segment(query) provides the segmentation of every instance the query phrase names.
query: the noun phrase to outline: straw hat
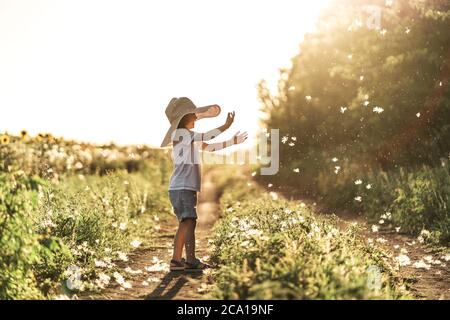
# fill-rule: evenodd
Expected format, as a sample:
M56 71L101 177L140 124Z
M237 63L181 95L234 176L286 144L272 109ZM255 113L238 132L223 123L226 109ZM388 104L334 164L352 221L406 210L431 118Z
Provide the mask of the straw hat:
M166 134L160 147L164 147L170 145L172 142L172 135L177 128L181 119L187 114L191 113L195 113L198 119L213 117L215 117L219 115L221 111L220 107L217 105L213 105L201 107L196 107L194 103L190 99L186 97L182 97L178 98L174 97L170 101L165 111L167 117L171 125Z

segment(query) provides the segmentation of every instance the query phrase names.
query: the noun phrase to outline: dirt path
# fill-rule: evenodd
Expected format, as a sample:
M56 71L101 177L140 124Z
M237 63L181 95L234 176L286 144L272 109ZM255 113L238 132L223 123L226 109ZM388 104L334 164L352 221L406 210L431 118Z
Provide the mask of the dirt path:
M168 265L172 255L173 239L178 223L175 216L166 223L161 225L161 229L158 236L154 239L154 246L133 251L128 257L129 261L116 264L121 268L119 272L132 287L127 289L117 284L111 286L97 294L85 294L80 297L84 299L114 299L118 300L139 299L201 299L206 285L209 281L207 274L169 272ZM197 257L203 260L207 260L208 254L208 241L211 229L218 217L218 204L217 193L211 180L213 175L206 171L203 177L202 190L199 194L197 211L199 217L196 231Z
M391 230L381 228L376 232L372 232L372 224L368 223L363 217L351 212L345 211L335 212L335 214L344 221L340 226L344 228L350 224L356 222L363 227L362 236L368 244L373 244L381 247L386 254L393 265L398 265L398 270L400 275L408 284L410 290L416 299L426 299L435 300L439 299L450 300L450 256L439 251L435 248L430 247L420 243L417 238ZM293 189L279 189L279 191L286 199L301 201L314 208L318 214L326 215L333 211L317 203L313 200L299 196ZM403 259L404 265L399 265L397 258L401 260ZM405 260L405 256L409 258L409 262Z

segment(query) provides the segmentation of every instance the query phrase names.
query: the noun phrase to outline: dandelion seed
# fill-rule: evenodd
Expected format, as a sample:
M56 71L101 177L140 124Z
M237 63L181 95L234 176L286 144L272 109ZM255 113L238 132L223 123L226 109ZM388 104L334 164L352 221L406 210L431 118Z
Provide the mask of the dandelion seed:
M384 110L383 108L376 106L378 107L374 107L373 109L373 113L374 112L379 114L383 112Z
M419 113L416 113L416 117L419 118L421 115L420 111Z

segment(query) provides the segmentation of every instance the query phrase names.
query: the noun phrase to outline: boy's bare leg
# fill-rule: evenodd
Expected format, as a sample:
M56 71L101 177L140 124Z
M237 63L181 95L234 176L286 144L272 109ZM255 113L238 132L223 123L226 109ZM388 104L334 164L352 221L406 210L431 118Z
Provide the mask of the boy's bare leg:
M186 238L186 234L188 229L189 223L188 221L192 219L185 219L185 220L179 223L178 229L175 236L174 243L173 260L180 261L182 257L182 254L183 248L185 244Z
M195 237L196 219L187 219L185 220L189 221L186 232L185 244L186 254L186 261L189 262L194 262L196 258L195 255Z

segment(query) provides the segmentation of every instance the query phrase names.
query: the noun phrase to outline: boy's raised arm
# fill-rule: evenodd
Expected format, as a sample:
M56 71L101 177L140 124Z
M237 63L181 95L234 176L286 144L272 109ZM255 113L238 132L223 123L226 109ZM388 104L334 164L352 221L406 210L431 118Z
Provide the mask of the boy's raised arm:
M246 132L239 134L239 130L232 138L226 141L222 142L214 143L210 144L203 142L201 148L202 150L212 152L224 149L233 145L242 143L246 140L248 136L247 132Z
M216 137L222 133L230 127L234 120L235 114L234 110L233 112L228 112L227 118L225 124L214 129L208 131L204 133L201 133L201 141L208 141Z

